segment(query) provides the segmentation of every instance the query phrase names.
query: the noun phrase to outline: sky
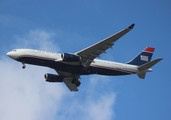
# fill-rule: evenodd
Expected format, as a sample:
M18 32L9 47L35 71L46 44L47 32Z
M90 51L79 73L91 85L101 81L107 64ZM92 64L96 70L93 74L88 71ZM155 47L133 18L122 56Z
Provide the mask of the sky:
M136 120L149 120L153 119L158 120L164 119L171 120L171 82L170 71L171 67L169 63L171 60L170 54L171 48L171 2L168 0L132 0L128 1L120 0L109 0L105 1L99 0L76 0L72 1L66 0L61 1L59 0L33 0L26 1L22 0L1 0L0 3L0 65L0 120L54 120L58 119L62 120L71 119L78 120L82 119L87 120L123 120L127 119ZM74 53L83 49L131 25L133 22L135 25L134 29L117 41L112 49L108 50L106 54L101 55L101 59L125 63L133 58L147 46L156 47L155 52L152 59L163 57L163 60L153 67L153 72L147 74L145 80L138 79L137 75L123 76L101 76L97 75L81 76L81 84L79 88L79 92L70 92L68 88L62 83L46 83L43 77L45 73L56 73L52 69L38 66L28 65L26 69L22 70L22 64L9 58L6 53L16 48L29 48L61 53L66 52Z

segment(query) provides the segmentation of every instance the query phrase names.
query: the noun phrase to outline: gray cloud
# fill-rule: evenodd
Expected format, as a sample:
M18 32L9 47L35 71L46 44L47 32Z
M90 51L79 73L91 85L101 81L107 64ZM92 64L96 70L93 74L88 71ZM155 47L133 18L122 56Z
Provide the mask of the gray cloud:
M0 76L0 119L3 120L36 120L41 119L41 120L72 119L84 119L91 120L97 119L101 120L104 119L109 120L114 118L115 114L113 110L116 98L116 93L109 91L102 91L106 88L101 83L103 80L106 85L109 81L109 77L98 77L96 76L86 77L91 80L87 80L88 84L86 85L82 85L81 90L77 93L70 92L67 87L63 84L57 83L48 83L43 80L43 75L48 72L56 72L54 71L43 67L27 65L27 67L24 71L21 67L21 64L8 58L4 56L1 56L0 65L1 66L0 71L1 75ZM25 47L31 47L39 49L54 51L61 50L55 46L58 46L53 44L53 36L56 34L41 30L34 30L23 36L17 36L16 38L18 42L14 47L24 46ZM95 82L95 80L99 81L100 79L101 82Z

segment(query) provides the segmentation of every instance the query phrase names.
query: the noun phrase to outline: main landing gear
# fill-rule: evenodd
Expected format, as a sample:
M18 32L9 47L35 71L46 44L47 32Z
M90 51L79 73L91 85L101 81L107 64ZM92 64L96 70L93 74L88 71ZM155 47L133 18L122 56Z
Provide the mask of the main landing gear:
M79 80L77 83L76 81L76 86L79 87L81 83Z
M79 87L81 83L79 80L75 79L74 78L71 82L71 83L77 85L75 86Z
M22 66L23 64L22 68L25 69L26 67L25 62L22 62Z

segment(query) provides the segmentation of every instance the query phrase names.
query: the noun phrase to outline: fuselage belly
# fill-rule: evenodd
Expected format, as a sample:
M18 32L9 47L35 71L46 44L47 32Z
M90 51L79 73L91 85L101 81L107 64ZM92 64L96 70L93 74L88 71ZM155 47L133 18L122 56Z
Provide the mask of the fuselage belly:
M122 72L122 71L113 70L101 67L96 67L92 65L92 66L90 65L89 67L85 68L81 65L72 65L59 62L55 62L55 59L48 59L50 60L38 58L28 57L24 56L26 57L21 57L17 59L17 61L22 62L29 64L41 66L53 68L53 69L66 72L74 74L78 74L85 75L93 74L108 75L127 75L131 73Z

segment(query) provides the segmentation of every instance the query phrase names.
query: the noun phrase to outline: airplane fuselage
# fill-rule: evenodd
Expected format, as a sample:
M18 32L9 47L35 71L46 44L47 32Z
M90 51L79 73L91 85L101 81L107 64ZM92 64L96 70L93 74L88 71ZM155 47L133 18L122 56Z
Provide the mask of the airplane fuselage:
M74 74L87 75L91 74L110 75L121 75L136 74L137 72L137 66L133 65L114 62L103 60L95 59L94 62L91 63L89 67L85 68L81 63L77 63L71 62L70 63L66 62L61 62L61 54L43 51L30 49L16 49L12 51L7 54L13 54L13 59L14 59L20 62L29 64L43 66L52 68L56 70L57 70Z

